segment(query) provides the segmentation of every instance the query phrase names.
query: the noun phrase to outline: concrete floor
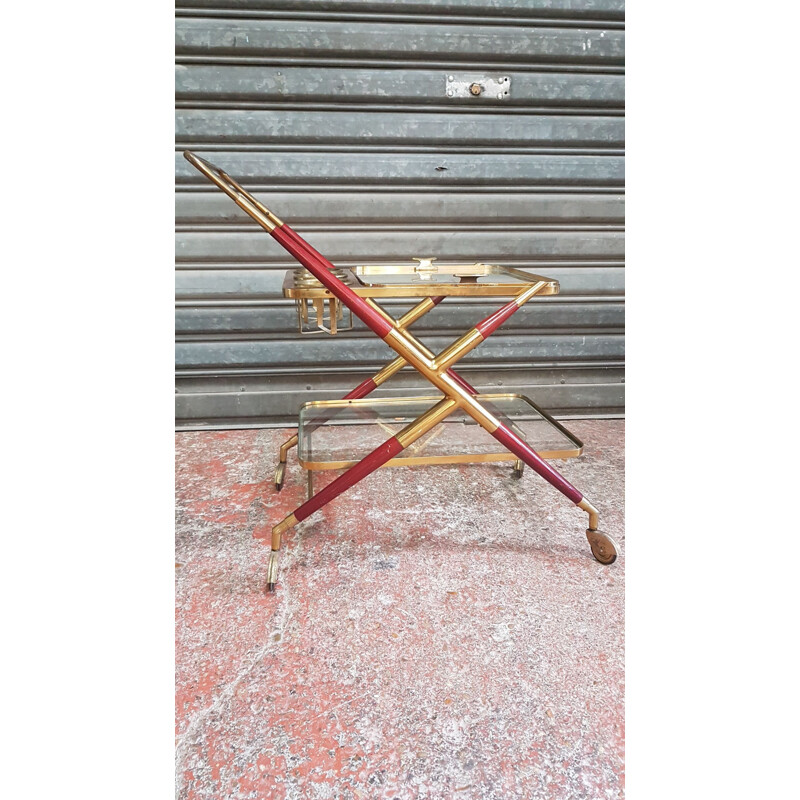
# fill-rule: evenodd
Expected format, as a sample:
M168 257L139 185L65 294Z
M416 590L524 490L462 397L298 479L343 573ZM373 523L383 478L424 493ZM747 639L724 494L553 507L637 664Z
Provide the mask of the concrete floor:
M273 525L305 500L305 474L290 454L284 491L276 493L271 483L279 447L289 430L177 433L176 658L177 797L183 798L465 798L616 798L624 796L624 422L609 420L565 423L586 445L581 459L553 462L600 510L601 527L622 546L623 555L609 568L593 560L585 536L587 517L530 470L518 481L511 479L511 464L381 469L285 535L276 595L264 595L268 547L251 535ZM339 473L317 473L317 491Z

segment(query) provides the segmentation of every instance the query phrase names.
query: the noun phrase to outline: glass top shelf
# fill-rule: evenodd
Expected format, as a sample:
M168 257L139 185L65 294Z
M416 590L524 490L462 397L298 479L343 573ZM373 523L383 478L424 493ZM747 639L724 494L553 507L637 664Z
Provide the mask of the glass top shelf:
M529 272L508 267L477 262L470 264L433 264L434 259L416 259L421 263L409 264L360 265L336 270L337 276L357 294L363 297L482 296L516 296L528 286L541 283L537 295L541 296L557 294L559 290L559 281ZM304 270L287 270L283 286L284 296L296 299L303 298L330 297L331 293Z

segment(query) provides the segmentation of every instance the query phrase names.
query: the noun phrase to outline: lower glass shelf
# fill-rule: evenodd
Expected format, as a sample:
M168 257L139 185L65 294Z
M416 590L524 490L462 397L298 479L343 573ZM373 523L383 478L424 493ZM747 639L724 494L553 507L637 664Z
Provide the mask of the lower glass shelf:
M420 397L389 398L308 402L300 408L298 431L298 462L307 470L341 469L354 465L382 443L399 432L442 399L439 395ZM402 455L387 462L386 466L513 461L517 458L503 449L496 440L461 409L457 409L450 416L403 451ZM480 394L475 397L495 416L506 424L544 458L568 458L580 456L583 443L525 396L518 394Z

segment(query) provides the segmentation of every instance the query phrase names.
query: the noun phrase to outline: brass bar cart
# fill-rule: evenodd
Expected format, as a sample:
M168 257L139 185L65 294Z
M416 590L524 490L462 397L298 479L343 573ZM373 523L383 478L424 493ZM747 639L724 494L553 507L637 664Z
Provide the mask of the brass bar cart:
M380 265L338 269L222 170L187 150L185 158L243 209L305 268L288 271L282 288L285 296L295 300L300 334L322 332L334 335L351 327L354 314L398 355L381 370L357 386L341 400L306 404L301 411L298 433L281 446L275 480L277 491L283 486L288 452L299 443L301 464L309 470L309 498L272 528L267 588L274 592L282 534L380 467L405 464L461 463L471 461L514 460L517 476L525 463L588 515L587 538L594 557L604 565L615 562L619 548L610 536L598 530L598 510L544 458L567 457L581 453L582 443L528 399L517 395L480 395L453 367L535 296L558 294L558 282L543 276L499 266L480 263L437 266L432 258L417 258L417 264ZM433 353L408 331L410 326L448 297L511 297L497 311L482 320L437 355ZM391 435L357 460L326 454L320 461L309 456L313 434L336 422L372 421ZM410 448L456 413L474 423L494 439L493 452L459 453L447 448L437 454L417 456ZM403 411L384 400L366 400L368 395L406 365L412 367L429 382L437 394L429 397L405 398ZM522 407L561 436L554 449L537 453L526 441L513 411ZM399 319L392 318L377 301L386 298L417 298L417 304ZM346 468L345 472L316 494L311 491L312 470ZM412 406L420 413L397 431L387 424L387 411L396 428Z

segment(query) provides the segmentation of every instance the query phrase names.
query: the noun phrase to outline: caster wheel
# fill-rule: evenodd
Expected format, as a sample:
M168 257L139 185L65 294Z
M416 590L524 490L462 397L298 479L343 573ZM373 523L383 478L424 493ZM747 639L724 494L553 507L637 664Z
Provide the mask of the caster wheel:
M280 462L276 470L275 477L275 487L276 491L280 491L282 489L284 478L286 466L286 462Z
M592 553L596 560L605 565L610 565L616 560L619 550L618 546L610 536L598 531L587 530L587 538L590 544Z

